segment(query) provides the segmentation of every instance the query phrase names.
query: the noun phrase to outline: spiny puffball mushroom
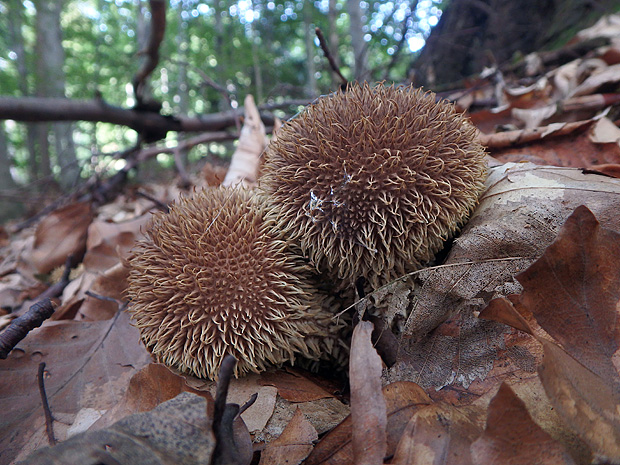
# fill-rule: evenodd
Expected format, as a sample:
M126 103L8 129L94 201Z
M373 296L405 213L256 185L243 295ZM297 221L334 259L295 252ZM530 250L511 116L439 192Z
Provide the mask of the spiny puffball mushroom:
M269 220L292 239L300 241L302 249L320 270L329 272L347 286L364 276L374 289L427 263L471 213L483 188L487 167L484 148L476 140L474 126L448 102L436 101L435 95L410 87L351 85L348 89L321 98L281 128L275 141L267 147L262 188L274 207L268 214Z
M265 203L248 191L235 188L202 190L190 198L182 198L166 213L155 214L146 229L146 238L138 243L128 259L130 312L145 344L156 360L181 371L204 378L215 379L221 359L231 353L237 360L236 375L265 370L267 365L294 361L295 353L316 360L333 345L332 335L336 328L332 321L333 314L322 307L323 300L313 286L311 269L300 256L290 252L288 243L277 233L265 227L263 219Z

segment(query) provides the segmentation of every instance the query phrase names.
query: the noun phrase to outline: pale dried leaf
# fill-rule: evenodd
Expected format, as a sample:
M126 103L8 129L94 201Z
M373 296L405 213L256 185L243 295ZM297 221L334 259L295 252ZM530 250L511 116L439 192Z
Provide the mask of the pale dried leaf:
M224 187L234 186L240 184L244 186L252 186L257 182L260 159L260 156L267 144L265 129L256 106L252 95L248 94L245 99L244 103L245 109L245 118L239 139L238 145L232 157L230 166L222 185Z

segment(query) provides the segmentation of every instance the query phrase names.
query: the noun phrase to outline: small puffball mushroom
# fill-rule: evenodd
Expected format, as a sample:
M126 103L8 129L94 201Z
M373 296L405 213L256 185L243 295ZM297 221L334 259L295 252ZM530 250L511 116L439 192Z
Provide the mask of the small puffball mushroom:
M181 371L200 377L215 379L223 355L230 354L237 358L236 375L265 370L267 366L295 360L295 353L316 361L333 346L336 328L332 321L333 314L322 307L323 299L314 288L312 270L302 258L289 250L289 244L274 231L267 228L263 220L265 202L241 188L203 190L190 198L182 198L166 213L155 214L146 229L146 238L138 243L128 258L130 311L144 343L156 360Z
M364 85L351 85L348 89L321 98L281 128L275 141L267 147L262 188L273 207L268 214L269 221L298 243L320 271L327 271L348 287L363 276L374 289L433 260L434 255L468 218L483 188L487 169L484 149L476 139L474 126L448 102L436 100L435 95L411 88Z

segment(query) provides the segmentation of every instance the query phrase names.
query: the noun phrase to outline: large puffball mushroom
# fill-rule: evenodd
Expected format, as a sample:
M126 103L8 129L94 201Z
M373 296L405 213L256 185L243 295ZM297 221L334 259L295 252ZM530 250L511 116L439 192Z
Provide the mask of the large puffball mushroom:
M269 213L269 221L300 243L303 250L320 270L328 272L347 287L363 276L374 289L432 260L434 255L467 219L483 188L487 167L484 148L476 140L474 126L448 102L436 101L436 95L409 87L370 86L363 84L320 98L281 128L275 141L267 147L262 188L273 207Z
M237 360L236 375L265 370L267 366L295 360L295 353L315 361L333 345L336 328L332 321L333 313L322 308L323 300L314 288L312 270L299 255L292 253L288 243L276 232L264 226L265 203L246 190L230 188L205 190L194 194L192 198L182 198L166 213L155 214L146 230L146 239L139 242L128 259L130 311L144 343L156 360L181 371L200 377L214 379L223 355L232 354Z

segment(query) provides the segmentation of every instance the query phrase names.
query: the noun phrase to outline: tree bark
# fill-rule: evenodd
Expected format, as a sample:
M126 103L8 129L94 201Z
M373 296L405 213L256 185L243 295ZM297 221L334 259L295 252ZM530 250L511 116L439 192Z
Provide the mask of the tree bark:
M523 55L546 48L555 49L571 38L571 31L577 31L589 25L603 13L617 8L617 0L599 0L595 2L587 0L522 0L518 2L501 0L452 0L442 15L438 25L433 29L419 57L413 64L416 85L433 86L461 86L460 80L478 73L485 67L507 64L517 55Z

